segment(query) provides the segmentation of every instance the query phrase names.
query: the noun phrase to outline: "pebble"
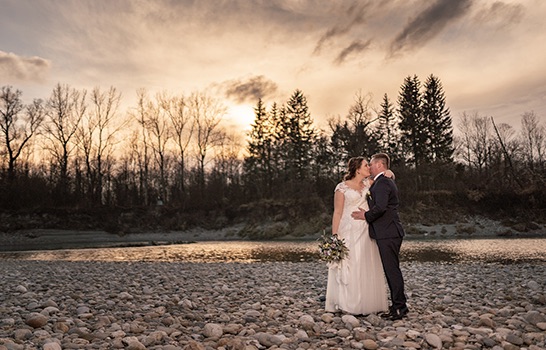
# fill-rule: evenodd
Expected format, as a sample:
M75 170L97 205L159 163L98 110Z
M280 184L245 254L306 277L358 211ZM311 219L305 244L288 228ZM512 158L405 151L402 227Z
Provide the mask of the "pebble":
M324 295L327 279L327 267L322 262L278 262L238 263L58 261L4 260L0 267L0 349L116 349L185 350L234 349L249 350L276 349L365 349L370 350L394 348L423 349L476 349L489 348L497 350L521 349L537 350L546 348L546 264L541 262L510 264L470 262L464 263L406 262L402 264L410 311L404 319L392 322L375 315L354 315L326 312L319 296Z

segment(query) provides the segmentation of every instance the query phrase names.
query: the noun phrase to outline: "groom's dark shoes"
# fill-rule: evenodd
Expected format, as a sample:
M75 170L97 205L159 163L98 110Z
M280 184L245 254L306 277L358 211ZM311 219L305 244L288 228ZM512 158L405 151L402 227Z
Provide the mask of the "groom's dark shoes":
M395 320L399 320L405 317L409 311L409 310L406 305L403 308L397 309L391 308L389 312L390 313L385 313L381 315L382 318L394 321Z

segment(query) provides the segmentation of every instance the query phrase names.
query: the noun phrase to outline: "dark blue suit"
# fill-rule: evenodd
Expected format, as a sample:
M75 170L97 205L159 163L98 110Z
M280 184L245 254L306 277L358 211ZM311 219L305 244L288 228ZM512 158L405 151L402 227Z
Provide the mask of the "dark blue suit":
M401 310L406 308L406 298L404 290L404 280L399 265L399 253L403 238L405 234L399 216L398 208L399 204L398 191L397 187L393 180L382 175L380 175L374 182L369 191L369 195L367 195L367 201L370 209L365 214L366 221L369 223L369 231L370 237L376 240L379 250L384 270L391 294L392 310Z

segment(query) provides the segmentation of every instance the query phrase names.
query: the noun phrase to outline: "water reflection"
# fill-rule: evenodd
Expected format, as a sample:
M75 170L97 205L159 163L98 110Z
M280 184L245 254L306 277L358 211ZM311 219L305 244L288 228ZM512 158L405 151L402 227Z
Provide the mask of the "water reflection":
M141 247L111 248L81 249L0 253L0 260L11 259L21 260L86 261L161 261L177 262L181 261L194 262L268 262L281 261L290 262L315 261L319 259L316 242L250 242L231 241L227 242L202 242L187 244ZM406 240L403 245L401 255L402 261L462 262L469 261L475 261L509 263L523 263L527 262L540 263L546 263L546 238L528 239L520 239L495 238L485 239Z
M406 242L403 247L403 259L407 260L426 261L441 261L454 262L475 261L509 263L540 262L546 262L546 239L542 238L535 239L513 238L515 239L501 238L494 238L490 239L451 239L437 241L433 240L414 241Z

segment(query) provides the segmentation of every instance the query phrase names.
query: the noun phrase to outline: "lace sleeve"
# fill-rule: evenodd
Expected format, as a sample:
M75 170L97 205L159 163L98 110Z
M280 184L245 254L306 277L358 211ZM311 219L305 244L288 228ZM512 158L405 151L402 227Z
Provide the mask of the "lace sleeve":
M339 183L336 187L334 191L335 192L339 191L344 194L346 191L348 187L344 182L340 182L342 183Z

